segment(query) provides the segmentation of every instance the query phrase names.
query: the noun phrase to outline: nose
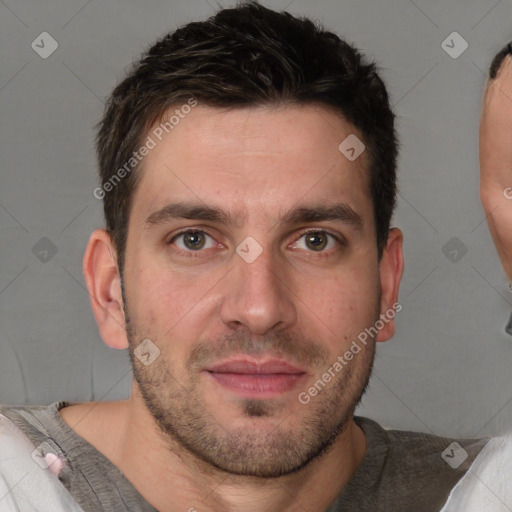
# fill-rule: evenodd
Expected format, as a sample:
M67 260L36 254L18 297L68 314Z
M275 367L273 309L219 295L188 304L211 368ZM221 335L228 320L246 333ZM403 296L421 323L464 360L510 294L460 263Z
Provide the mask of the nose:
M285 273L283 264L278 263L269 250L265 249L254 261L249 263L236 253L233 258L233 268L227 277L225 289L220 311L222 321L232 329L238 329L243 325L256 335L263 335L274 329L285 329L293 325L297 319L296 306L294 302L293 284L290 279L290 272L288 268Z

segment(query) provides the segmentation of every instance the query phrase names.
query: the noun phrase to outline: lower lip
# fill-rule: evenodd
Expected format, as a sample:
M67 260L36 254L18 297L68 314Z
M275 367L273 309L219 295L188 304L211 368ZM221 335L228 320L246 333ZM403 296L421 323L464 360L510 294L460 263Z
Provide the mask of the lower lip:
M305 373L295 374L253 374L223 373L207 372L214 380L224 387L232 391L245 396L259 398L276 396L280 394L293 389L306 375Z

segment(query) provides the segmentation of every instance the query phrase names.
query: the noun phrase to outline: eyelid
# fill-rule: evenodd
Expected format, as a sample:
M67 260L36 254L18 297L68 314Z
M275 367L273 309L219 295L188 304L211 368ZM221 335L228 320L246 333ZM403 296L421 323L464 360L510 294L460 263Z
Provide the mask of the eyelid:
M341 242L345 239L344 238L341 234L333 232L325 228L316 228L312 227L314 228L306 228L302 231L300 233L299 238L306 234L311 233L325 233L330 235L337 239Z
M335 239L339 247L345 246L348 242L344 236L338 233L334 233L327 229L311 227L309 228L305 228L299 232L298 236L294 240L292 244L296 243L305 235L312 233L323 233L328 235ZM172 235L172 236L166 244L168 245L172 245L173 241L180 236L185 234L199 232L209 237L219 245L222 246L215 238L204 229L192 227L188 227ZM205 252L205 250L201 249L196 251L190 250L185 250L178 247L176 249L182 253L191 254ZM336 249L332 249L327 251L307 251L309 252L321 254L325 254Z
M347 245L348 242L344 236L338 233L331 232L330 230L323 228L316 228L306 228L302 231L301 231L299 235L293 243L294 244L301 238L305 235L312 233L321 233L326 234L334 238L338 245L338 248ZM308 252L320 254L326 254L336 249L332 249L327 251L308 251Z
M200 233L210 238L215 241L218 245L222 245L209 233L204 229L198 228L188 227L190 228L184 228L184 229L173 234L170 239L166 242L167 245L171 245L176 238L185 234L192 233ZM186 251L189 252L202 252L200 251ZM181 250L183 249L177 248Z

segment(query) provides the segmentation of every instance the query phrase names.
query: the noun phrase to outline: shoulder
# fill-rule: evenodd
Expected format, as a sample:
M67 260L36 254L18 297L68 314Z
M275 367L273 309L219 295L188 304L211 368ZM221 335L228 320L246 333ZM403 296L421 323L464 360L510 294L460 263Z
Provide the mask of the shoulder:
M38 415L55 411L57 411L71 402L64 401L55 402L46 405L38 404L0 404L0 414L9 417L17 417L38 416Z
M0 411L0 488L2 499L2 511L9 512L24 510L51 510L57 512L83 512L72 498L53 472L50 466L54 463L54 459L49 459L41 450L34 447L33 443L23 432L5 413L12 416L12 407L1 406Z
M478 456L489 442L488 438L474 439L441 437L434 434L384 428L374 421L367 418L354 418L367 434L368 444L367 458L375 460L374 472L376 476L376 493L381 497L386 496L387 504L394 510L407 510L414 505L414 510L441 510L452 490L473 465Z
M388 462L400 459L406 467L411 468L419 464L427 471L432 467L455 470L459 468L463 473L473 463L478 455L489 442L491 438L453 438L440 436L430 433L393 429L386 429L373 420L356 416L356 420L364 430L366 435L374 439L377 449L385 447L388 452Z
M0 432L2 436L5 436L13 433L13 429L20 430L26 434L27 429L26 427L31 424L30 418L35 418L34 413L48 406L32 405L14 405L0 404Z
M512 504L512 485L510 478L512 471L512 433L491 439L470 469L453 490L442 512L457 512L461 510L468 512L479 512L483 510L491 510L495 512L509 512Z
M45 405L34 404L30 405L12 405L0 404L0 414L11 421L27 436L35 443L40 442L41 438L49 436L48 429L50 425L54 424L58 415L58 410L70 402L62 401Z
M389 462L393 464L392 474L396 475L398 472L404 478L411 481L422 476L427 487L435 487L439 485L439 480L444 477L450 482L456 483L468 470L489 441L489 438L452 438L434 435L429 433L399 430L392 429L388 430L383 429L389 444Z

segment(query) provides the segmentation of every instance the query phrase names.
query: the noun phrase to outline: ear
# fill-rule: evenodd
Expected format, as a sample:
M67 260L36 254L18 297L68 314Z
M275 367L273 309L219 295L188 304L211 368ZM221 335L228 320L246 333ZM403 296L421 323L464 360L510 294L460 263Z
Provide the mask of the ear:
M120 275L118 269L116 252L110 236L105 230L101 229L93 232L90 237L83 259L83 270L86 283L89 293L93 312L97 322L101 336L105 343L113 348L120 349L128 348L128 343L125 328L125 321L121 288Z
M402 306L398 302L399 287L403 272L404 266L403 251L402 247L403 239L403 235L400 229L396 228L392 228L389 233L387 242L383 252L379 266L380 272L381 294L380 313L383 320L384 326L377 334L376 341L386 341L393 337L395 330L395 323L394 319L396 312L401 310Z

